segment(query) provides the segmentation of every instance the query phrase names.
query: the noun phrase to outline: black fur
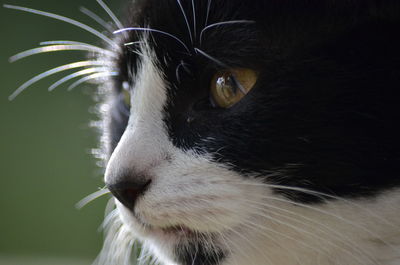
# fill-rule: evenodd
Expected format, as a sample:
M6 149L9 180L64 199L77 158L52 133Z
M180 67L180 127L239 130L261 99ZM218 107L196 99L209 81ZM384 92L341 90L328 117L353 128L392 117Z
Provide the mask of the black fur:
M194 243L178 245L175 249L175 255L178 263L184 265L215 265L220 264L225 257L225 254L222 250L216 249L212 251L206 250L205 246L201 244L194 242Z

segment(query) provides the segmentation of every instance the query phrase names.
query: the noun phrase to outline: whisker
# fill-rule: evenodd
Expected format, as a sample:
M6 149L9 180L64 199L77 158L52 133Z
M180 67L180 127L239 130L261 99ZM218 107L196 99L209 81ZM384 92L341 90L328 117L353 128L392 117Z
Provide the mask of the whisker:
M193 27L194 37L194 41L196 41L197 33L197 28L196 15L195 4L195 0L190 1L192 2L192 6L193 22Z
M97 199L107 194L110 194L110 192L107 188L103 188L87 196L78 202L75 206L77 209L81 209L88 204L96 199Z
M96 53L108 54L110 56L115 56L115 54L114 53L104 49L92 46L82 45L73 44L70 44L66 45L51 45L49 46L30 49L19 53L9 58L9 60L11 63L30 56L43 53L62 51L88 51Z
M210 8L211 6L212 0L208 0L206 15L205 23L204 27L205 27L207 26L210 12Z
M303 263L301 262L299 262L299 258L294 251L291 251L283 246L276 238L269 234L264 231L260 233L270 240L281 248L288 252L289 253L297 260L299 265ZM251 229L251 230L255 230L254 227L252 227L249 225L245 223L244 226L245 226ZM239 250L242 248L238 248L236 244L236 248ZM244 252L239 251L242 253ZM248 255L245 256L249 257ZM233 244L233 239L232 242Z
M145 42L142 41L133 41L135 42L124 43L124 46L129 46L137 44L141 44Z
M87 43L83 42L74 41L66 40L51 40L53 41L48 41L40 42L39 44L40 46L51 45L55 45L59 44L66 45L81 45L85 46L92 47L95 49L100 49L106 52L115 57L118 56L110 49L102 48L102 47Z
M240 183L238 184L253 185L262 185L271 188L296 191L308 194L311 194L317 197L324 198L328 198L338 200L353 206L367 213L371 216L389 225L398 230L400 230L400 227L397 226L385 219L373 212L369 209L361 206L356 203L353 202L340 197L325 193L312 190L309 189L290 186L286 186L273 184L259 183Z
M237 245L232 241L234 240L229 240L225 237L222 232L217 232L219 236L220 237L222 242L225 246L226 247L229 254L229 255L233 255L234 251L233 253L232 247L236 247L241 254L242 256L246 257L247 255L242 252L241 253L241 249L237 247ZM238 264L235 260L233 265L238 265ZM229 244L228 245L228 240L229 242ZM229 245L230 244L231 244L231 246Z
M104 20L99 16L95 13L83 6L82 6L79 8L80 12L81 12L89 17L95 21L107 30L112 33L114 30L110 24Z
M348 220L339 215L334 214L330 212L305 204L301 203L299 203L285 199L269 196L265 196L264 194L263 198L278 201L283 202L294 205L312 210L335 218L336 219L355 227L359 228L380 241L391 248L397 250L394 246L383 239L380 236L366 228L357 223Z
M116 209L115 199L112 195L107 202L104 212L104 218L106 218L106 216L107 216Z
M95 73L88 76L86 76L78 80L72 84L68 87L68 91L70 91L81 84L91 80L96 79L102 77L117 76L118 74L118 72L102 72L98 73Z
M110 70L107 68L97 68L93 67L95 68L90 68L79 71L66 76L63 78L52 84L48 89L48 91L52 91L57 87L66 82L70 80L83 75L90 74L96 72L105 72Z
M103 40L111 45L116 46L117 46L117 44L100 32L89 26L73 19L69 18L56 14L39 10L18 6L5 4L3 7L22 11L39 15L48 17L68 23L78 27L89 32Z
M304 235L306 234L310 236L328 244L335 248L337 248L341 249L352 257L362 262L362 260L361 260L345 247L341 246L322 237L315 233L313 233L307 230L291 224L274 217L258 212L255 214L257 215L290 228L303 234ZM254 209L262 211L266 209L249 204L248 207L253 207ZM299 222L298 220L284 216L284 218L301 223L304 225L306 223ZM274 214L282 217L282 215L275 212ZM320 230L318 231L322 231L324 230ZM313 228L313 226L310 227Z
M180 0L177 0L177 2L179 6L185 21L189 34L190 39L192 44L194 43L193 41L193 37L189 22L188 21L187 16L184 10Z
M113 32L116 34L123 32L130 31L137 31L152 32L159 33L170 37L174 39L180 43L188 52L189 54L191 53L189 49L185 43L175 36L169 33L155 29L148 28L135 27L131 27L127 28L124 28Z
M178 65L176 68L175 75L176 73L176 76L177 80L180 84L181 82L179 71L182 66L184 68L187 73L188 71L188 70L185 65L188 65L182 60Z
M265 255L265 252L261 251L258 247L254 245L252 241L247 238L240 233L234 230L235 229L230 229L229 231L237 235L243 239L248 242L248 243L252 248L258 252L265 258L268 263L268 264L273 265L272 261L269 257Z
M345 243L348 247L356 249L361 253L367 256L372 260L374 259L366 252L353 243L349 237L340 233L326 225L320 222L314 220L305 216L292 211L263 202L260 202L249 200L244 199L244 201L248 202L250 207L253 207L253 203L254 204L268 208L268 212L290 220L303 225L316 229L324 234L329 235L328 231L336 236L334 237L338 239L342 242ZM287 214L281 214L276 212L277 210ZM307 221L305 222L298 219L300 218ZM257 208L260 210L267 210L265 209ZM295 216L291 218L289 215ZM319 228L319 226L323 228Z
M241 247L236 244L234 240L228 240L229 242L229 244L226 240L222 232L217 232L218 234L221 238L224 243L224 244L230 253L233 254L233 252L230 246L229 245L230 243L232 246L236 248L236 249L242 256L248 258L246 259L251 260L250 256L243 251ZM224 225L222 223L216 220L206 216L204 216L211 224L215 224L220 226ZM238 265L236 262L234 263L237 265ZM255 265L253 264L248 264L251 265Z
M113 221L119 217L119 214L118 209L114 209L105 216L103 221L100 227L101 230L106 229L110 224ZM113 197L112 199L114 199Z
M42 79L54 74L60 72L71 69L76 68L84 67L88 66L99 65L103 66L109 64L109 62L105 61L78 61L80 62L71 63L54 68L44 72L34 77L26 82L20 86L9 96L9 100L12 100L27 88L33 84L41 80Z
M217 59L206 53L200 49L198 48L194 48L194 50L202 55L207 58L219 65L225 68L228 68L228 66L224 63Z
M125 28L124 27L120 21L115 15L109 7L101 0L97 0L97 2L106 12L114 22L119 29Z
M200 33L200 45L201 45L204 32L211 28L219 26L229 25L234 24L251 24L255 23L255 21L247 20L233 20L231 21L227 21L215 23L209 25L203 28Z
M100 47L90 44L82 42L75 41L63 40L53 40L51 41L44 41L39 43L39 45L43 46L48 45L63 44L70 45L68 44L75 45L83 45L92 46L97 48L101 48ZM108 51L110 51L109 49Z
M128 45L126 46L129 51L136 54L141 57L145 57L146 55L139 50L138 49L134 49L131 47L129 46L131 45Z
M324 253L320 251L322 250L317 249L312 246L308 244L303 242L303 241L290 236L285 234L286 233L282 233L275 230L274 229L259 225L248 220L242 224L254 230L256 228L262 230L264 230L264 232L269 232L277 235L281 237L284 237L292 241L296 242L300 244L304 247L306 248L317 252L322 254ZM266 235L265 233L262 234Z

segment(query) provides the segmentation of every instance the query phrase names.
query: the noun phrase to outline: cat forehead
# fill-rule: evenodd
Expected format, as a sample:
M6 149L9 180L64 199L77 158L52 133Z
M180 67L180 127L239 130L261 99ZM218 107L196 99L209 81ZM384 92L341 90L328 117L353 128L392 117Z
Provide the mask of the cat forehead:
M116 35L121 48L118 64L122 74L132 70L127 68L135 67L139 55L135 52L140 50L140 42L144 34L150 35L148 45L155 50L158 61L162 63L168 59L174 61L175 65L189 61L195 57L204 59L204 53L215 59L214 62L222 62L226 65L233 66L245 66L253 68L291 53L299 47L305 48L310 47L334 35L372 18L398 16L400 5L389 1L378 5L375 1L350 1L346 0L338 1L327 0L321 1L297 1L287 0L283 1L269 0L258 1L216 0L167 0L163 1L153 0L140 0L131 2L125 17L125 23L127 30ZM209 64L209 60L195 60L191 62L202 67Z

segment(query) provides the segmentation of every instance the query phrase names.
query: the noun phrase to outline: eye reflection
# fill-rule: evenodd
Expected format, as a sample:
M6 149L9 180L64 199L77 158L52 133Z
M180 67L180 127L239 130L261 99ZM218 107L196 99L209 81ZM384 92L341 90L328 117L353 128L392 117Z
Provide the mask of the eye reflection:
M219 107L224 108L228 108L232 106L241 100L252 88L255 84L257 80L258 75L254 70L242 68L237 69L231 69L217 72L212 79L211 83L210 92L213 103Z

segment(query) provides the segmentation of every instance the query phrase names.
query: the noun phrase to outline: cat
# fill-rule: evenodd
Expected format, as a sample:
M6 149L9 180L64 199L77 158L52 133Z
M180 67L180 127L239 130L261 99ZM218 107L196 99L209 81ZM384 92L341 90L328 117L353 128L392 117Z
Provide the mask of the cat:
M103 249L96 264L144 264L148 262L176 265L400 265L400 109L400 2L393 0L258 0L250 1L228 0L140 0L128 1L122 24L102 1L98 0L115 22L113 33L107 35L67 18L40 11L13 6L9 7L60 19L85 29L103 39L105 48L80 43L64 42L45 43L50 46L62 45L58 49L85 49L98 55L97 59L67 65L45 73L41 78L60 71L77 67L86 68L55 83L52 88L76 77L85 75L72 86L93 79L102 78L98 88L103 100L99 108L103 120L101 124L106 187L115 198L116 207L104 221L107 232ZM14 59L50 50L40 49L17 55ZM28 87L36 78L25 83L13 94L12 98ZM131 251L140 251L141 259L131 261Z

